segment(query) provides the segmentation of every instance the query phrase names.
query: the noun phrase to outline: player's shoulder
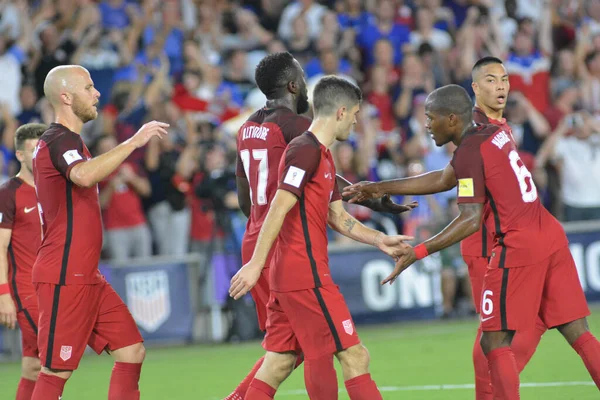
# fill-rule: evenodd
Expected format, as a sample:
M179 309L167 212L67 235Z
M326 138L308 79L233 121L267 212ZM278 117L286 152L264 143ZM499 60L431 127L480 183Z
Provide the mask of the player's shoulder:
M46 131L41 135L40 140L48 144L61 139L66 138L78 140L81 137L66 127L60 124L55 123L51 123Z
M489 124L489 119L485 113L479 107L475 106L472 111L472 120L478 124Z
M0 185L0 197L8 196L10 197L14 197L17 191L21 186L23 184L22 180L16 177L13 177Z
M305 131L305 132L298 136L293 139L289 144L289 148L300 148L304 149L308 151L315 150L320 151L320 144L317 138L309 131Z
M469 129L464 135L459 148L478 147L487 141L499 132L502 131L502 128L496 125L487 123L485 124L479 124Z

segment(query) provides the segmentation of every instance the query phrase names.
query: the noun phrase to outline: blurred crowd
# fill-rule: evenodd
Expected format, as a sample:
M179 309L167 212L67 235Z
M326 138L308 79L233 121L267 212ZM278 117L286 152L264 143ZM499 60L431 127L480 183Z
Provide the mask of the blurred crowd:
M600 219L600 1L594 0L215 0L0 0L0 174L4 180L19 168L14 157L13 133L21 123L53 121L53 113L43 95L44 76L55 66L72 63L86 67L102 95L100 117L84 126L83 139L96 156L132 136L145 121L156 119L171 123L170 136L135 152L120 169L99 186L106 233L105 257L119 260L152 254L179 255L192 250L205 254L238 247L245 222L238 209L235 187L235 134L246 117L266 103L254 82L254 69L261 58L270 53L288 50L302 63L310 89L322 75L336 74L360 84L365 96L359 123L348 142L337 144L333 150L339 173L353 182L411 176L446 166L453 152L452 145L438 150L424 129L424 99L432 89L453 82L471 91L471 69L476 60L488 54L503 59L510 76L511 90L505 115L523 152L530 154L530 166L545 205L563 221ZM429 235L457 213L454 191L435 196L396 199L400 202L419 201L419 208L396 219L350 204L350 211L360 220L385 231Z

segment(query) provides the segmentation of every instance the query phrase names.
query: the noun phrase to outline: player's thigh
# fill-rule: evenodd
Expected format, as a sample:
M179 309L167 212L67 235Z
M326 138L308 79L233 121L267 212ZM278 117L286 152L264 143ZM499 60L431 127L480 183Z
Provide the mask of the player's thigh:
M548 270L546 276L540 312L540 316L546 325L551 328L587 317L590 313L585 296L578 275L575 263L568 247L568 245L553 254L548 261Z
M43 367L54 370L75 370L78 366L80 360L84 353L88 341L96 321L102 284L88 285L71 285L63 286L46 283L38 283L36 289L38 297L39 312L38 327L38 341L39 357Z
M341 293L336 285L329 285L319 288L309 289L291 292L279 293L281 304L289 319L296 336L304 353L305 359L316 359L329 354L333 355L360 343L350 312Z
M293 352L299 355L302 351L299 344L287 315L279 302L278 293L271 292L267 308L266 333L262 344L264 349L269 352L280 353Z
M39 313L38 310L37 303L28 306L17 313L17 320L21 333L22 353L23 357L34 358L38 359L38 346L37 342L38 324Z
M90 338L89 346L99 354L106 349L112 351L134 345L144 341L133 318L126 305L109 283L104 282L100 293L98 315L95 323L93 327L93 334Z
M483 289L481 299L481 307L480 320L483 331L513 331L526 330L534 328L539 313L546 270L544 264L512 268L499 268L497 260L492 259L484 278Z
M462 257L467 265L471 284L472 296L477 313L481 313L481 303L483 283L484 277L486 273L488 265L488 258L484 257L464 256Z

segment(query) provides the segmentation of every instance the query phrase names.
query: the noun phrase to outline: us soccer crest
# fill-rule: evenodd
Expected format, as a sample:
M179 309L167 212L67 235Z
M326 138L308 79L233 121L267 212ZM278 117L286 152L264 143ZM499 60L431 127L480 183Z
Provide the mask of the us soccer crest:
M349 318L348 320L344 320L342 323L345 331L348 335L352 335L354 331L353 325L351 320Z
M132 315L137 324L146 331L150 333L155 332L169 318L171 311L168 274L164 271L152 271L150 272L139 272L127 274L125 278L127 299L127 304Z

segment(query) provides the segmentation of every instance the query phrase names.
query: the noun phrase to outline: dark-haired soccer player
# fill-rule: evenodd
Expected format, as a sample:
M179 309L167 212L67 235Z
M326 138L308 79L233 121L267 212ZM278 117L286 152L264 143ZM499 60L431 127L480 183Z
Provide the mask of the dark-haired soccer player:
M392 257L406 249L405 236L391 237L362 225L344 210L335 177L335 167L329 147L337 140L346 140L356 119L362 97L360 89L348 81L335 77L325 77L317 85L314 92L314 119L308 131L291 141L282 158L279 168L279 186L262 227L252 257L231 280L230 295L237 299L249 291L258 281L276 239L270 274L271 294L268 307L267 331L263 344L267 354L248 391L247 398L257 400L272 399L278 387L292 371L298 352L302 352L306 360L330 358L335 354L342 366L347 390L351 399L382 399L380 394L368 371L369 359L367 351L358 339L351 316L342 296L332 279L328 265L326 225L355 240L375 246Z
M437 146L441 146L451 141L458 146L451 163L445 170L441 185L448 189L457 185L460 215L440 233L402 255L393 272L381 283L393 282L401 272L417 260L458 242L479 229L483 217L485 225L493 228L494 240L493 249L483 284L481 325L483 330L481 346L487 357L495 399L519 399L519 371L511 345L514 334L535 328L538 315L548 328L557 328L582 359L596 385L600 388L600 343L589 331L586 319L589 310L568 245L568 240L561 225L541 204L531 174L520 159L515 142L502 128L494 125L475 125L472 120L471 100L464 89L456 85L449 85L431 92L426 101L425 108L427 119L426 128L432 135ZM382 190L393 189L394 183L380 183Z
M292 140L306 131L312 120L299 114L307 113L309 107L307 90L303 69L289 52L280 52L265 57L258 65L255 72L255 79L259 88L268 99L266 106L250 116L239 131L237 139L237 182L239 203L248 220L242 246L242 263L247 263L251 259L261 227L278 186L278 168L284 150ZM337 395L337 386L333 393L324 393L320 387L323 382L336 381L332 357L325 360L310 360L305 366L305 378L315 384L308 387L313 399L330 399ZM271 253L258 283L250 292L255 302L260 329L265 332L267 308L269 297L269 269ZM362 204L376 211L398 213L410 210L414 205L404 206L395 204L387 197L381 200L369 201ZM257 362L249 374L225 400L243 399L250 383L263 361L262 357ZM343 187L350 183L338 176L338 184ZM298 363L303 362L300 356Z
M42 241L33 269L33 276L39 308L38 346L42 368L33 395L32 400L55 400L61 398L64 386L78 365L88 344L98 353L107 350L115 361L108 392L108 400L139 400L138 382L145 353L142 338L134 320L123 301L99 272L98 266L102 244L102 227L97 184L108 176L136 149L143 146L154 136L163 137L169 124L153 121L146 124L133 136L113 149L93 159L79 134L84 123L96 118L99 94L86 68L73 65L55 67L49 72L44 82L44 92L55 112L55 121L41 137L33 154L33 172L43 233Z
M473 110L473 120L479 124L491 124L502 128L512 140L512 132L502 115L510 89L509 78L501 60L494 57L485 57L477 61L472 70L472 87L474 91L476 104ZM461 253L468 266L474 300L477 312L481 313L481 302L483 279L492 253L493 241L493 232L484 223L478 231L461 241ZM439 170L415 177L397 180L390 194L429 194L444 190L443 185L447 170ZM534 329L521 331L516 336L512 343L519 371L523 370L535 351L543 333L548 329L538 317ZM473 348L473 359L475 375L476 400L492 400L493 396L487 360L479 343L482 331L480 325ZM362 183L346 188L347 195L353 195L359 186L362 191L356 198L367 195L375 197L380 184L366 185ZM522 160L527 160L524 155Z
M0 187L0 323L12 329L17 321L21 331L22 351L22 373L15 400L27 400L31 398L40 369L37 341L38 307L32 279L32 269L41 240L41 228L37 205L32 168L32 157L39 138L48 127L43 124L32 123L20 126L15 133L15 144L16 156L21 165L19 173Z

